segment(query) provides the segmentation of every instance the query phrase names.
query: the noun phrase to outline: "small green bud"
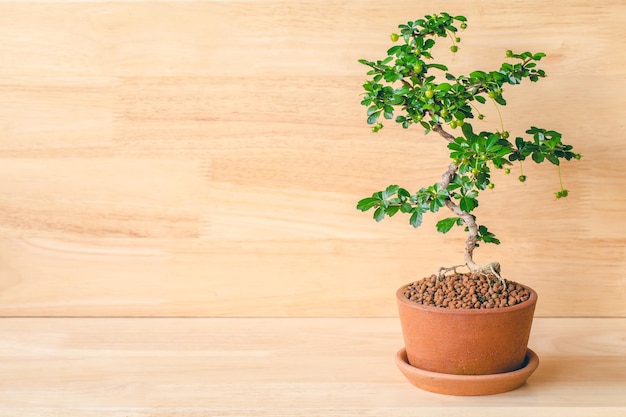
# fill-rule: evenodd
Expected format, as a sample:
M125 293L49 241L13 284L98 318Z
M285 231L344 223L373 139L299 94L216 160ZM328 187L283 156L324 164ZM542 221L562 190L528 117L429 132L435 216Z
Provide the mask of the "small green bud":
M396 33L392 33L390 36L390 40L393 42L394 42L398 41L399 37L400 36Z

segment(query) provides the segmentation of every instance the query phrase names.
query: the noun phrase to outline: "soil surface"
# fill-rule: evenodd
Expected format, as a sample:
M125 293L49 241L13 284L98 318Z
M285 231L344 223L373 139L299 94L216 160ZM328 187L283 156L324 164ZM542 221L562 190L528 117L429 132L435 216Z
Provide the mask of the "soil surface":
M505 280L504 286L498 278L491 276L477 276L470 274L451 274L438 279L436 274L410 284L404 292L405 296L410 300L421 304L446 308L469 309L484 309L501 308L515 305L530 299L530 291L516 282Z

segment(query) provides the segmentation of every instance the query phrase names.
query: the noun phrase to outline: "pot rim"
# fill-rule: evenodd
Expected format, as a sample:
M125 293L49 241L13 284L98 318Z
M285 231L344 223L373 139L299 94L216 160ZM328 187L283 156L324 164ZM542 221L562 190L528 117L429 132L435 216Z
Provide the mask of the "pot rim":
M527 285L520 284L531 293L529 299L513 306L502 307L487 309L468 309L456 308L450 309L450 308L426 305L412 301L404 296L403 291L413 283L408 283L399 288L396 292L397 301L410 308L443 314L458 315L482 315L497 314L505 312L510 312L527 308L531 305L535 304L538 298L536 291Z

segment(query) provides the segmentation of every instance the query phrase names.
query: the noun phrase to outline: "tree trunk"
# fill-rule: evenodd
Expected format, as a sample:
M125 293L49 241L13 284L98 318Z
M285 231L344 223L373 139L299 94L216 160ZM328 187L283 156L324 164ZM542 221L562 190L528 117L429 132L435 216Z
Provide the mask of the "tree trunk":
M464 258L465 264L473 274L491 274L502 280L500 273L500 264L497 262L492 262L484 265L480 265L474 262L473 257L473 253L477 243L478 231L478 226L473 215L462 210L459 205L454 202L450 197L446 201L446 207L453 212L456 216L460 218L467 227L468 231L468 235L465 243ZM450 164L447 169L442 175L440 185L442 189L446 189L454 178L458 169L458 165ZM455 137L442 129L441 125L435 125L432 129L449 142L454 142Z

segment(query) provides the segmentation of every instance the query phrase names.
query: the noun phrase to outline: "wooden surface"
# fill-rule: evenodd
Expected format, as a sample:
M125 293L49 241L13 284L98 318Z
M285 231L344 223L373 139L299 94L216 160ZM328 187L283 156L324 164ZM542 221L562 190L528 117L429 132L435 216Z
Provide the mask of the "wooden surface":
M537 319L534 325L529 346L541 357L539 368L522 387L509 393L480 397L457 397L428 393L409 385L395 365L392 357L402 345L399 326L396 319L156 319L65 318L31 319L0 319L0 415L19 417L97 417L304 416L405 417L431 415L454 417L497 416L579 417L583 416L620 417L626 416L626 319Z
M432 5L408 0L390 2L309 0L16 2L0 1L0 316L321 316L395 316L394 291L400 286L460 260L464 236L460 231L445 239L433 229L438 216L428 217L422 229L415 232L403 218L379 224L355 209L356 201L394 182L413 190L437 181L447 159L438 138L422 138L421 129L406 132L391 126L376 136L369 132L359 100L365 70L356 59L379 57L389 45L388 35L400 23L434 11ZM460 52L452 58L444 46L438 55L459 73L499 66L507 49L545 51L547 80L506 91L511 105L503 116L513 135L534 124L560 130L585 159L563 166L564 181L571 195L565 202L553 199L559 183L553 168L527 166L528 183L496 175L496 188L486 194L476 215L503 240L502 246L479 248L477 261L501 261L506 276L534 287L540 293L539 316L626 316L626 243L624 179L626 175L623 106L626 60L623 52L626 9L623 0L560 2L446 1L446 10L469 17ZM488 108L485 123L495 122Z

